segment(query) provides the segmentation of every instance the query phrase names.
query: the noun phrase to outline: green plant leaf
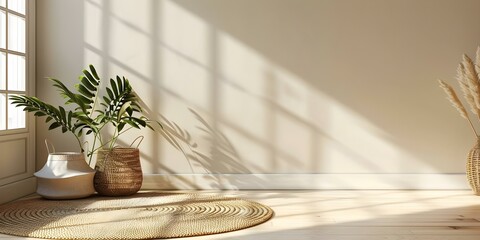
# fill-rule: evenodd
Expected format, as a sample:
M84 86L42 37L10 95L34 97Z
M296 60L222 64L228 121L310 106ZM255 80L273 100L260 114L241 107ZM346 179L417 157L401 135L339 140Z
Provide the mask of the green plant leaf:
M92 83L97 82L93 76L92 76L88 70L84 70L82 71L86 78L88 78L88 81L89 79Z
M118 124L117 129L118 132L121 132L125 125L125 122L122 122Z
M36 111L39 109L37 107L33 107L27 106L28 107L24 107L23 111L31 112Z
M89 91L85 86L81 85L78 86L78 91L88 98L90 98L90 100L95 97L95 94ZM91 101L92 103L94 102L92 101Z
M141 128L134 122L129 120L124 120L124 122L125 122L131 126L136 128L139 129Z
M115 98L111 89L107 87L106 90L107 93L109 98L112 100ZM106 103L109 104L111 103Z
M90 99L82 95L78 94L77 93L76 98L79 100L78 103L82 103L83 106L86 110L87 106L85 106L94 102ZM86 112L86 111L87 110L83 111Z
M123 86L121 78L118 76L116 76L116 77L118 88L120 91L121 92L123 92Z
M52 78L50 78L48 79L54 82L53 86L58 88L61 94L64 98L75 100L75 95L59 80Z
M62 126L59 122L53 122L49 127L48 131L49 130L51 130L59 127Z
M125 103L124 103L118 113L117 117L117 121L120 121L121 118L125 113L128 108L130 108L131 102L127 102Z
M97 89L86 77L82 76L80 79L81 84L86 87L89 91L96 91Z
M132 120L143 127L146 127L146 121L135 117L131 117Z
M66 123L67 122L66 119L66 113L65 109L61 106L59 106L60 114L60 116L63 121L64 122Z
M71 128L72 118L73 112L71 111L68 112L67 120L67 124L69 127L70 128Z
M95 78L95 79L100 80L100 79L96 71L96 70L92 64L89 65L90 71L93 75Z
M134 109L130 107L131 108L127 108L126 110L129 116L131 117L133 114Z
M112 79L110 79L110 85L112 88L114 95L115 96L121 95L120 94L117 88L115 81Z

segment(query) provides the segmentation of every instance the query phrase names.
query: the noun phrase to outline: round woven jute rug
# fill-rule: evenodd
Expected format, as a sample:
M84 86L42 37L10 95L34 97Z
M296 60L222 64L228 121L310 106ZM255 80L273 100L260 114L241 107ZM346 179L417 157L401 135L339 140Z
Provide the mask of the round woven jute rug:
M268 207L256 202L229 197L214 193L140 193L127 197L104 197L94 196L86 199L70 200L48 200L41 198L26 199L5 204L0 206L0 233L19 236L53 239L138 239L169 238L206 235L227 232L251 227L269 220L273 215L273 211Z

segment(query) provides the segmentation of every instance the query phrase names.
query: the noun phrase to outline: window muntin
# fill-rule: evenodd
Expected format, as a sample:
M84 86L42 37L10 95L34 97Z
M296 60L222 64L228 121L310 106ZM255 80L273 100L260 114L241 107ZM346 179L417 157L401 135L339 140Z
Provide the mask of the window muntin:
M26 11L26 4L25 0L8 0L8 8L11 10L19 13L25 15Z
M0 48L6 49L6 30L7 32L6 23L6 15L7 15L5 11L1 10L0 11Z

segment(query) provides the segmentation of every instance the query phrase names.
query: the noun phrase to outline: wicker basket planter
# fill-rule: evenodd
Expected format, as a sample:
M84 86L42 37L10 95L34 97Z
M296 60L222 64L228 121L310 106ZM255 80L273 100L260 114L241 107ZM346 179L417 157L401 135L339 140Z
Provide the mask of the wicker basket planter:
M468 154L467 158L466 171L467 178L470 186L472 190L476 195L480 195L480 139L477 139L477 142Z
M106 196L125 196L137 193L140 189L142 184L143 178L139 155L139 148L114 148L112 149L98 150L97 161L95 168L96 172L94 178L94 186L96 191L100 194Z

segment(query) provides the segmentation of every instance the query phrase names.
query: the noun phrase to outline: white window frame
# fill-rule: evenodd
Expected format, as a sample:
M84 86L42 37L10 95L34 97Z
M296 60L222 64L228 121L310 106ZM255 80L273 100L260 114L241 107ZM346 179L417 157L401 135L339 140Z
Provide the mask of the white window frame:
M0 130L0 144L18 139L25 139L25 163L23 172L11 173L14 175L0 177L0 204L6 202L10 201L35 192L36 186L36 180L33 174L35 170L35 155L36 151L35 140L35 123L33 114L26 114L25 124L25 128L15 129ZM25 13L26 27L26 47L25 45L26 75L25 92L9 91L2 91L2 93L25 93L26 95L35 96L35 9L35 0L26 0L26 9ZM10 161L12 160L0 158L0 161ZM2 53L8 51L7 49L2 49ZM18 52L10 51L13 53L18 54ZM7 9L2 8L3 12ZM6 119L8 123L8 115Z
M5 49L0 48L0 52L5 53L6 55L6 64L7 68L5 69L6 79L6 90L0 90L0 94L18 94L35 95L35 90L34 76L35 74L35 42L34 38L35 34L35 28L34 19L35 21L34 1L30 0L25 0L26 4L25 15L8 9L8 0L5 0L6 4L6 8L0 6L0 10L6 12L6 44ZM8 54L13 54L25 57L26 70L25 77L25 91L8 90ZM12 14L24 18L26 26L25 27L25 53L14 51L8 49L8 36L9 32L8 19L8 14ZM8 129L8 98L7 98L4 106L6 110L5 116L6 126L6 130L0 130L0 136L23 133L34 131L34 122L31 116L26 115L25 120L25 128L12 129Z

